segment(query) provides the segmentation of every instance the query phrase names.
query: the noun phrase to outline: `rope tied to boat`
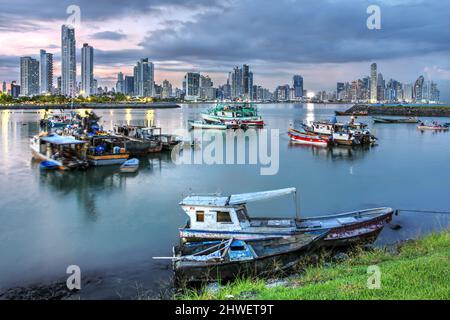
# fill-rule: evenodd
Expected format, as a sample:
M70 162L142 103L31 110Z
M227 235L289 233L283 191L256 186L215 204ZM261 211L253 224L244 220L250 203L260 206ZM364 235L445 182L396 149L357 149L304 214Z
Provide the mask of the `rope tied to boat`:
M395 211L395 215L397 215L402 211L406 212L421 213L426 213L439 214L450 215L450 211L444 211L428 210L410 209L396 209Z

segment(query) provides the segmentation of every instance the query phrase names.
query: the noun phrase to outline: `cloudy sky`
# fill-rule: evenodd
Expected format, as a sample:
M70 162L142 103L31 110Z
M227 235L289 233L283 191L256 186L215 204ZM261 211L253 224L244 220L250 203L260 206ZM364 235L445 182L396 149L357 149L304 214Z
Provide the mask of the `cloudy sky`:
M320 89L333 90L337 81L348 81L369 75L369 64L375 61L386 79L392 78L404 82L413 82L420 74L437 82L443 99L450 101L450 2L438 0L179 0L26 0L0 0L0 81L19 80L19 56L29 55L37 57L40 48L54 53L56 77L60 71L60 28L69 15L65 12L69 5L79 5L82 19L76 29L77 48L88 42L95 50L95 76L101 85L112 85L118 72L131 74L133 65L140 57L147 57L155 63L155 75L157 84L168 78L175 86L180 86L183 74L188 71L198 71L209 74L217 84L224 83L227 73L235 65L250 64L254 74L254 82L272 90L276 85L290 83L294 73L304 75L306 89L315 91ZM368 16L367 7L374 4L381 8L381 30L368 30L366 23Z

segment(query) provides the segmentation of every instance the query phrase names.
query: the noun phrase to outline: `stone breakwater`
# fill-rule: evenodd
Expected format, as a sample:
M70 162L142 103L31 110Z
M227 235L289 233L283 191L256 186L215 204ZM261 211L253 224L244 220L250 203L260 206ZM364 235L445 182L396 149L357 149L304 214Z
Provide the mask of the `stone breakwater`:
M365 105L359 104L361 105L355 105L349 109L344 112L351 114L361 114L366 113L369 115L376 115L399 116L410 116L433 117L450 117L450 106L431 106L427 105L421 106L375 106Z

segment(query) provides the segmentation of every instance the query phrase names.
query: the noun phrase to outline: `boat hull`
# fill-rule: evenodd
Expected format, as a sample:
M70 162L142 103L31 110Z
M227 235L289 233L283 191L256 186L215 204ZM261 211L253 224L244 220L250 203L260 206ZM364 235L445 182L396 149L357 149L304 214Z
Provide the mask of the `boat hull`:
M88 155L88 160L91 165L96 166L102 166L113 165L122 164L129 158L129 154L117 154L113 155L108 155L96 156Z
M416 127L420 130L430 130L445 131L449 130L449 127L447 126L418 126Z
M289 270L294 268L304 259L306 255L316 250L321 239L325 236L326 232L323 232L322 235L316 237L307 244L303 245L299 245L294 249L265 256L257 257L253 259L244 261L231 261L220 263L194 263L194 264L175 262L174 267L176 284L179 285L220 281L225 281L233 280L240 277L267 276L276 276L281 272ZM177 254L178 249L174 247L174 253Z
M314 226L308 227L309 221L324 221L333 219L335 220L345 216L343 214L313 219L303 219L297 220L297 227L284 228L280 228L276 231L272 229L271 231L264 230L259 232L254 230L251 232L245 230L230 231L198 230L187 228L181 228L179 231L180 238L186 241L200 241L214 239L226 239L253 240L269 238L290 236L303 233L320 232L329 229L329 233L321 242L321 246L326 247L336 247L349 246L364 243L375 240L378 235L387 223L392 220L393 210L389 208L385 213L376 214L369 218L363 220L354 219L356 220L349 223L322 224L324 226Z
M295 134L289 131L288 136L289 136L291 141L295 143L306 144L321 146L326 146L328 145L328 141L324 139L319 136L316 136L304 134L305 135Z

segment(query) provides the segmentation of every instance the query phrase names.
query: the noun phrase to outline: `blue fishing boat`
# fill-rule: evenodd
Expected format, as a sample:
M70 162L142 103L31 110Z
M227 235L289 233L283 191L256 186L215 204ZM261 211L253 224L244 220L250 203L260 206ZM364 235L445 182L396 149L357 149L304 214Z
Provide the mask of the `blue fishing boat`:
M121 165L120 170L123 173L133 173L137 171L139 167L139 160L135 158L133 158L126 161Z
M54 161L50 161L48 160L40 163L40 168L44 170L54 170L59 168L60 164Z

